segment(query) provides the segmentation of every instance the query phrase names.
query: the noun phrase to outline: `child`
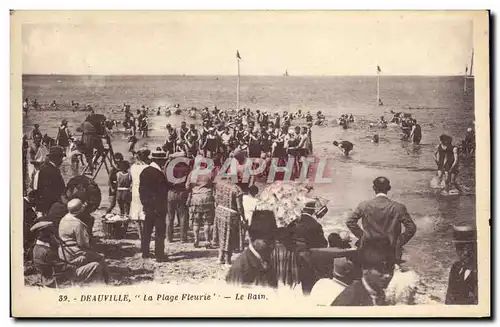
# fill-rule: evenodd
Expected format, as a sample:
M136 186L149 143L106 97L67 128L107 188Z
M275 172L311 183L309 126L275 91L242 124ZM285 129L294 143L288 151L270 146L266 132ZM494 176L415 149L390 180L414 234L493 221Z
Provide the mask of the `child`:
M80 149L79 143L72 137L70 137L69 142L69 156L71 159L71 163L78 171L79 164L81 163L83 167L84 164L83 159L83 155Z
M105 216L110 213L111 213L115 206L117 201L117 176L118 170L114 167L110 170L108 186L109 186L108 194L109 196L109 202L110 204L104 216ZM113 159L117 166L124 160L123 156L121 153L117 152L116 154L115 152Z
M130 135L127 140L129 147L128 152L132 153L130 154L135 154L135 146L138 140L138 139L132 131L130 131Z
M121 215L129 215L130 211L131 197L131 185L132 181L131 176L129 170L130 166L129 162L124 160L118 163L118 168L119 170L116 175L117 179L117 193L116 193L118 205L119 205Z

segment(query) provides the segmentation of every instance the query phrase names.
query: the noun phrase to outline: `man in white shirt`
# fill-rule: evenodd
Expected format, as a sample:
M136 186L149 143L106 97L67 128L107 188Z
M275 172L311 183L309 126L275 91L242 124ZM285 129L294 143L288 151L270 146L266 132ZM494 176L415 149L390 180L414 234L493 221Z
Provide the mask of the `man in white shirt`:
M345 258L336 258L334 261L333 278L331 279L326 278L318 280L311 291L310 298L316 305L323 306L329 306L346 287L352 283L353 277L354 266L352 262Z

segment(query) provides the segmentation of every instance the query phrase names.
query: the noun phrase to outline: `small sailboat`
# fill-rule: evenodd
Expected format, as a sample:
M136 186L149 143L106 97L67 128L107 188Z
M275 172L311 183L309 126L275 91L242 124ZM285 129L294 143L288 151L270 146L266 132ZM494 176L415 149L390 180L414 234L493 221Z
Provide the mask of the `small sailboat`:
M287 69L283 75L284 76L289 76Z

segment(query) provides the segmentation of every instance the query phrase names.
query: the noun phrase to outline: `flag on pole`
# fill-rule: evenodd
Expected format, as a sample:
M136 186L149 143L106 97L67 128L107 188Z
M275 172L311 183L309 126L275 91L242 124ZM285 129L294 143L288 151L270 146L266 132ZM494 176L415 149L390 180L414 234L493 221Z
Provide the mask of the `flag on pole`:
M377 65L377 72L380 73L381 71L381 67L380 69L379 65Z
M237 49L236 57L239 61L241 58L241 57L238 50Z

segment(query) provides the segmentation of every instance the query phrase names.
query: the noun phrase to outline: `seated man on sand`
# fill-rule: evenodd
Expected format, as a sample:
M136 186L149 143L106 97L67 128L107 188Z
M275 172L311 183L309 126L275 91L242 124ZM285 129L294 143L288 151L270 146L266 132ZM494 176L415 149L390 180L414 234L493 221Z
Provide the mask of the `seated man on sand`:
M64 245L59 247L59 258L75 266L75 281L79 283L107 283L109 278L104 256L91 249L89 229L86 223L86 219L82 219L86 214L86 205L81 199L73 199L68 202L68 212L61 220L59 224L59 236Z

